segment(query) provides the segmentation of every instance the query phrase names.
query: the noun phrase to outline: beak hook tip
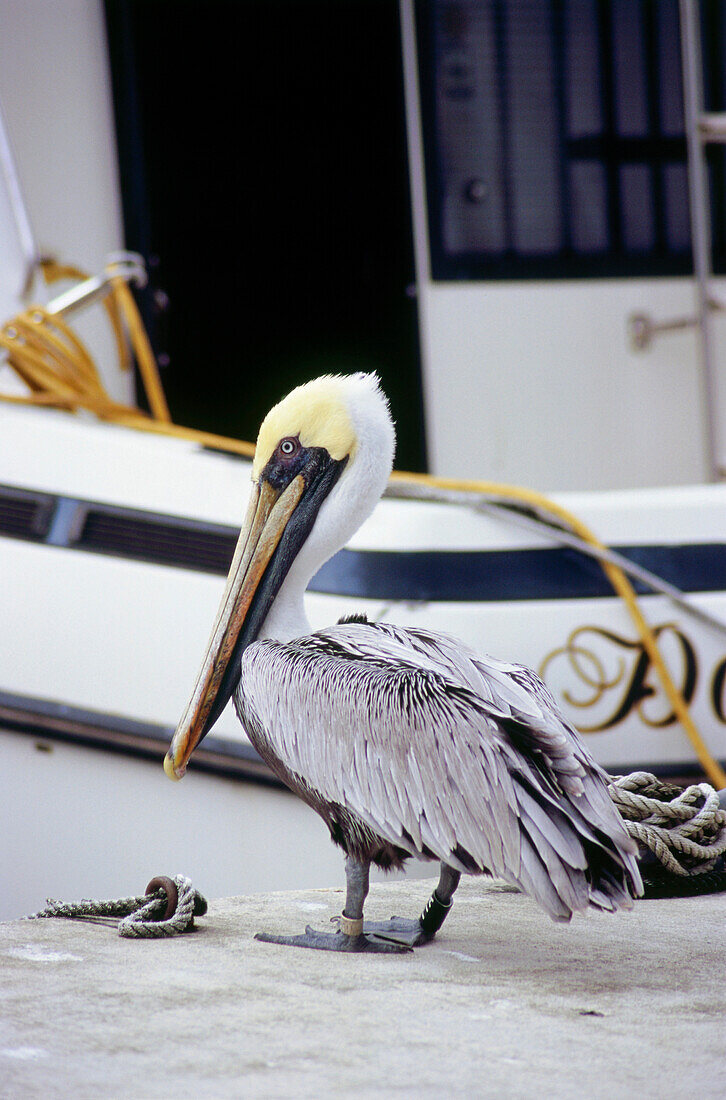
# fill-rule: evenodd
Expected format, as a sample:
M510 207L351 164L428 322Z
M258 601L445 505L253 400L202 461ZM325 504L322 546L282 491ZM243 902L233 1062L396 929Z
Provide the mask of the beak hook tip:
M168 752L164 760L164 770L168 778L176 782L182 779L186 771L186 766L175 766L173 755Z

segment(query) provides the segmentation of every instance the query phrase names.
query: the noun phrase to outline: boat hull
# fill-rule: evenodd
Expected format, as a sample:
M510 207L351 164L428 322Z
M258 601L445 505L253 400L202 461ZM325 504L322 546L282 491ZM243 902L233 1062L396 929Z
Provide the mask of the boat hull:
M45 410L0 408L0 431L6 444L0 457L0 718L5 832L14 863L21 852L25 873L9 878L6 917L41 906L46 893L123 893L140 889L142 876L185 870L209 893L237 893L287 886L336 885L341 866L316 816L278 787L252 750L229 707L193 761L196 771L181 785L166 784L160 767L168 739L184 707L216 610L248 492L250 463L179 440L155 438ZM515 521L463 505L384 500L346 548L313 579L307 600L313 629L350 614L454 633L477 650L531 666L543 676L568 719L581 730L596 760L615 774L643 768L681 777L701 774L692 746L675 718L625 605L611 593L599 563ZM726 621L726 485L556 496L582 519L605 541L684 588L691 603ZM726 759L726 637L658 594L639 597L676 683L713 757Z

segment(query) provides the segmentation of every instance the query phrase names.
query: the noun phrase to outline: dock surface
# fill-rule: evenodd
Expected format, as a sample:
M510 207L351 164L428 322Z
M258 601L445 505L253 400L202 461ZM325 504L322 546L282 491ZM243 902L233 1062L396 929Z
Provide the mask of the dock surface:
M726 894L640 902L631 913L614 916L593 912L566 925L553 924L530 900L500 884L466 878L456 895L453 910L435 942L404 956L332 954L255 942L255 931L298 933L308 922L324 929L343 904L342 890L322 890L213 900L194 932L169 940L124 940L107 926L57 919L0 923L0 1094L6 1098L276 1097L428 1097L587 1098L635 1097L722 1098L726 1093ZM419 913L433 885L432 880L373 885L365 914L372 919Z

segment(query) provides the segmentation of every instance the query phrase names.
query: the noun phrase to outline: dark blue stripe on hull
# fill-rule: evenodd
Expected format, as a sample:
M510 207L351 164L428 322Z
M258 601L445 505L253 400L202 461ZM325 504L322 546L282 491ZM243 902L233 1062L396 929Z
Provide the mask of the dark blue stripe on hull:
M482 551L414 551L406 552L341 550L317 573L309 587L314 592L372 599L426 601L491 601L581 599L613 596L613 591L598 562L570 548ZM687 545L617 547L620 554L685 592L726 591L726 544L691 544ZM641 593L649 592L648 586L634 581L635 590Z
M494 601L580 599L612 596L612 590L598 561L570 548L555 547L542 549L479 551L410 551L342 550L315 575L309 588L315 592L357 598L412 601ZM226 575L231 561L239 528L0 485L0 536L184 569ZM705 543L673 545L643 545L617 548L622 555L685 592L726 592L726 543ZM637 592L648 592L648 587L635 582Z

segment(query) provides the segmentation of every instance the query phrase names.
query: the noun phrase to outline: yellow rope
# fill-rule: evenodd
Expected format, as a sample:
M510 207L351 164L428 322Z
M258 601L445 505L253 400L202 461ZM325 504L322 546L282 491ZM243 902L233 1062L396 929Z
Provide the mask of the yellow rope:
M112 292L105 304L117 341L121 364L127 360L126 342L123 335L125 328L136 358L152 412L152 418L133 407L112 400L104 390L92 359L80 340L62 319L35 306L0 328L0 346L8 351L8 362L31 391L28 397L0 394L1 399L22 403L48 405L67 410L86 409L103 419L134 429L190 440L204 446L253 457L254 444L172 424L156 362L134 299L123 278L112 278ZM621 569L608 561L600 562L616 594L623 600L675 714L694 747L699 762L712 783L719 788L726 788L726 771L712 758L664 661L655 636L640 609L634 589ZM478 481L464 481L396 471L391 479L458 492L472 492L517 501L550 514L598 551L607 549L578 517L547 497L531 489ZM48 265L47 279L82 275L77 269Z
M155 357L146 333L144 325L132 294L125 280L118 276L111 280L112 291L127 326L131 343L134 349L139 369L153 416L156 420L171 423L171 417L159 374Z

